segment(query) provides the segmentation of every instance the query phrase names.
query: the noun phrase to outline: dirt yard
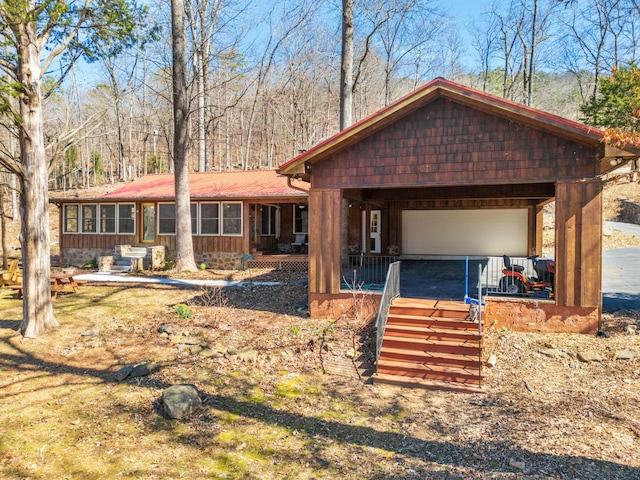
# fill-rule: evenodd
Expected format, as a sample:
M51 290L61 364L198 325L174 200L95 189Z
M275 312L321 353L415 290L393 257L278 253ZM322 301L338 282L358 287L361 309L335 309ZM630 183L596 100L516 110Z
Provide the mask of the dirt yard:
M483 395L405 389L373 384L373 327L342 318L332 322L307 318L303 308L307 288L299 275L256 270L230 273L233 278L281 281L278 287L250 286L219 290L140 285L85 285L79 294L61 295L53 305L61 327L37 340L23 340L17 331L22 317L21 301L0 289L0 479L111 478L339 479L640 479L640 334L640 313L623 311L603 317L608 337L560 334L534 335L487 329L485 359L496 365L487 369ZM188 420L169 420L160 415L156 404L166 386L184 383L195 384L203 397L203 408ZM142 375L116 381L124 365L147 365ZM199 272L209 278L229 276L230 272Z

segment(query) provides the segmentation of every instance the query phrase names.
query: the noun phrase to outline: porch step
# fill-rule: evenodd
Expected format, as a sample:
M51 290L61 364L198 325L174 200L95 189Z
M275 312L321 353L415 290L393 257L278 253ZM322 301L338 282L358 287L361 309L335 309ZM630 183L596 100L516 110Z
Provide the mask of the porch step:
M410 364L400 361L386 361L378 367L378 373L403 376L415 378L427 379L445 381L475 385L479 385L481 378L478 374L477 370L477 358L476 360L476 369L459 367L437 366L426 364Z
M412 315L400 314L392 307L388 316L387 325L410 326L418 328L423 327L427 328L431 327L434 328L439 327L444 329L475 332L479 329L477 323L472 322L468 319L464 319L447 317L441 317L426 315L422 316L418 315Z
M145 258L147 255L147 251L146 247L131 247L129 251L126 255L123 256L123 258Z
M111 272L122 273L126 273L131 272L131 267L130 265L126 266L122 265L112 265L110 269Z
M128 259L120 259L114 261L110 269L111 272L122 273L126 273L131 272L132 268L131 267L131 261Z
M428 340L449 340L477 342L478 338L478 329L477 324L471 324L471 326L463 325L459 326L455 324L457 322L445 322L448 324L443 327L442 322L432 321L425 324L415 324L411 325L394 323L388 323L384 334L393 337L420 338Z
M482 378L480 361L482 353L483 341L478 332L478 324L470 321L469 306L460 302L445 302L433 300L410 299L400 298L394 300L390 309L377 368L378 375L374 377L374 382L389 383L405 386L434 389L444 389L465 392L481 392Z
M455 382L438 381L434 380L420 379L412 377L407 377L396 375L379 374L374 376L374 383L388 384L411 388L420 388L434 390L440 390L453 391L463 393L486 393L486 391L481 387L462 384Z
M460 302L452 302L433 300L411 299L400 298L395 299L391 307L390 314L425 317L450 318L466 320L470 320L469 306Z

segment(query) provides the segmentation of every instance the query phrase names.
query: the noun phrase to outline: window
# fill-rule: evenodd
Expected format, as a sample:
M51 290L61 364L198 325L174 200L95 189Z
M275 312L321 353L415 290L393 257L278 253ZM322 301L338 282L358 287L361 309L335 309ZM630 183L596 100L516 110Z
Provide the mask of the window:
M81 206L82 216L82 233L97 233L97 205L93 204L86 204Z
M135 233L135 208L134 204L118 204L118 233L123 234L131 234Z
M64 233L78 233L78 221L79 205L64 205Z
M158 204L159 212L159 234L170 235L176 235L176 207L174 203ZM198 231L197 203L191 203L190 206L192 235L197 235Z
M116 225L116 206L112 204L102 204L99 206L100 218L100 226L99 233L115 233Z
M219 203L200 203L200 235L219 235L220 231L219 226Z
M158 233L160 234L169 235L173 235L176 233L175 220L175 204L171 203L167 203L163 204L158 204L158 211L159 220Z
M294 204L294 234L308 234L308 204Z
M242 235L242 203L238 202L222 202L222 235Z
M198 216L197 218L198 211L198 207L197 203L191 203L190 206L191 219L192 235L197 235L198 233Z
M276 236L276 215L277 207L268 205L261 205L261 221L262 225L261 232L262 236Z

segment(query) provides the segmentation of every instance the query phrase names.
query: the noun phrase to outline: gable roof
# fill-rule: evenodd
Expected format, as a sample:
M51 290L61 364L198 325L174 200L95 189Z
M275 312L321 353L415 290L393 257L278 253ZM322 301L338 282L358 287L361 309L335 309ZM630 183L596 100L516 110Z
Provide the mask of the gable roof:
M190 195L193 200L212 199L228 199L275 198L293 197L304 199L309 195L303 187L291 187L287 177L278 174L272 170L260 170L258 171L212 172L200 173L195 172L189 173ZM151 174L140 178L117 189L94 199L102 201L109 200L117 201L128 200L169 200L175 198L175 174ZM73 199L64 199L65 203Z
M599 147L603 142L604 134L602 130L546 112L520 104L441 78L437 78L384 108L332 136L280 166L278 171L283 174L302 178L308 180L309 176L308 167L329 157L361 141L439 98L444 98L519 123L595 148ZM606 146L603 159L615 157L637 157L640 153L640 149L632 147L619 148ZM602 173L612 169L609 162L601 161L601 169Z

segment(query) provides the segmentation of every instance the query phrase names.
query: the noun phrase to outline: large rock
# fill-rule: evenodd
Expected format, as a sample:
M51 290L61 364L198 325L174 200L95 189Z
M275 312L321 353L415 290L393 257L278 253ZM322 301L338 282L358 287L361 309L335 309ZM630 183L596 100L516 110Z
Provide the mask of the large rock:
M603 360L602 356L599 353L591 351L580 351L577 355L578 360L585 363L598 362L602 362Z
M184 419L190 416L194 413L201 407L202 403L198 389L193 384L182 384L172 386L164 390L161 400L161 406L164 413L168 418L177 419Z

